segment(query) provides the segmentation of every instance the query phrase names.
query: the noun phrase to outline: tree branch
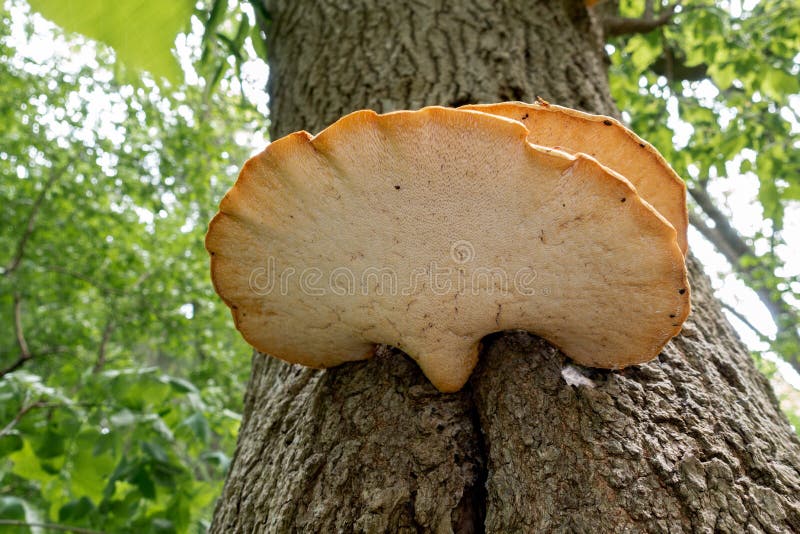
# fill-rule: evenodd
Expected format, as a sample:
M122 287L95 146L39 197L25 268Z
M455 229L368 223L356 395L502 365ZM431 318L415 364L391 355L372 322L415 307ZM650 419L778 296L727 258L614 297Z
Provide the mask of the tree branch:
M47 407L48 403L41 401L37 401L27 406L23 406L16 415L0 432L0 437L7 435L19 422L26 414L33 410L38 408Z
M643 18L648 19L652 19L654 14L654 0L646 0L645 2L645 6L643 16Z
M664 76L671 80L699 81L708 78L708 66L702 63L697 65L690 66L686 65L686 59L682 53L676 54L674 50L666 46L662 55L654 61L650 68L655 74Z
M94 375L98 373L104 368L106 361L106 350L107 344L114 329L114 324L112 320L108 319L104 328L98 350L98 356L92 371Z
M731 224L729 219L716 205L714 201L706 190L701 187L689 187L688 189L691 196L706 215L714 222L716 232L724 242L725 246L730 252L729 261L739 262L743 256L749 255L753 256L755 255L750 247L738 232Z
M798 311L780 296L780 291L775 284L765 283L755 275L756 267L743 265L743 257L757 257L754 250L731 224L727 216L721 212L705 188L700 186L687 188L690 194L705 215L714 223L713 227L697 214L690 212L690 222L727 260L734 271L758 296L769 312L779 331L777 338L788 336L800 345L800 336L797 331ZM796 356L787 361L800 372L800 358Z
M25 228L17 244L15 253L9 264L3 269L2 276L9 276L18 268L24 255L26 245L33 233L35 228L35 223L42 204L47 193L55 182L60 173L53 167L51 167L49 177L39 193L33 204L29 213L25 224Z
M720 231L718 227L710 225L702 216L690 210L689 215L689 223L693 226L724 256L727 261L733 265L742 257L736 253Z
M89 407L95 407L99 404L91 402L77 402L73 403L53 402L48 402L41 400L39 400L21 408L12 421L3 428L0 432L0 437L8 434L19 422L24 416L35 409L42 408L71 408L76 406Z
M676 9L680 5L679 1L664 8L658 16L653 16L653 1L649 0L646 4L643 16L639 18L630 18L614 16L615 15L605 17L603 21L603 26L606 37L611 37L634 34L645 34L669 23Z
M753 274L753 267L742 266L742 259L747 256L755 257L755 253L738 232L730 223L726 215L719 210L705 189L689 187L689 192L703 212L714 223L714 227L709 226L700 216L690 213L690 222L702 235L708 239L730 264L735 272L744 278L746 283L756 292L762 302L767 308L776 324L781 325L780 318L782 314L794 312L782 299L775 299L769 289L765 287L754 287L755 278Z
M764 334L749 321L744 315L739 312L732 306L724 302L720 302L722 307L743 323L764 342L771 343L770 338Z
M15 335L18 346L19 346L21 357L25 359L30 359L32 356L25 338L22 325L21 308L21 298L19 293L14 293L13 300L13 306Z
M29 347L25 337L22 322L22 303L19 293L15 293L13 297L14 330L16 340L20 353L16 361L6 368L0 370L0 379L17 370L28 361L34 359L34 354ZM54 347L52 348L36 352L39 356L67 351L67 347Z
M34 359L34 357L40 357L67 352L69 351L69 347L57 346L38 351L34 354L32 352L30 357L26 359L21 356L13 363L8 367L0 370L0 378L2 378L18 369L28 361Z
M21 367L27 361L33 358L33 355L30 351L27 342L25 338L22 324L21 299L19 293L14 293L13 298L14 331L16 340L20 353L16 361L7 368L0 371L0 378L1 378Z

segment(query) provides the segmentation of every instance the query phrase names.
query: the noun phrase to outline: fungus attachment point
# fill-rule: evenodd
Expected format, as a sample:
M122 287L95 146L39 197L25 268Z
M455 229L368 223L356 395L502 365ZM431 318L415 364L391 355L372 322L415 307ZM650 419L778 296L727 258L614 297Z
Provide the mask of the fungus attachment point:
M568 135L556 131L549 146L564 145L566 151L541 146L546 140L542 134L532 145L530 124L480 111L434 107L379 115L365 110L347 115L315 137L301 131L277 140L247 162L210 225L206 239L215 289L231 309L237 329L255 349L293 363L322 368L371 357L377 344L390 344L405 350L440 391L460 390L477 362L481 338L498 330L525 329L547 339L579 364L615 369L651 360L678 331L690 308L686 270L674 227L641 197L629 179L603 165L605 154L589 157L568 144Z

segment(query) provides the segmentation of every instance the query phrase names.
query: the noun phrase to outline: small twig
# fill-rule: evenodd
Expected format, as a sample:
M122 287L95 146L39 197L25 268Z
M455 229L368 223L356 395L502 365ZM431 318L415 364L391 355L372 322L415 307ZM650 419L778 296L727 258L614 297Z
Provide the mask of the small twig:
M645 7L645 11L642 17L638 18L631 18L612 16L606 17L603 21L603 26L606 37L610 37L634 34L644 34L667 24L671 21L672 16L681 2L676 2L664 8L658 16L654 16L652 12L653 8L652 1L648 1Z
M68 532L73 532L79 534L107 534L103 531L93 530L79 527L49 523L30 522L19 520L0 519L0 525L16 526L25 527L43 528Z
M778 337L789 336L796 344L800 339L796 327L798 323L798 311L779 295L783 291L778 290L775 282L763 282L759 277L756 267L744 264L742 260L746 257L757 257L753 249L732 225L727 216L718 208L710 195L701 184L696 187L690 187L689 192L706 217L714 223L713 227L697 214L690 212L690 222L729 262L733 270L756 294L767 309L778 328ZM795 355L785 355L785 359L800 373L800 359ZM755 333L759 332L741 318ZM767 337L766 342L772 342Z
M742 256L735 251L732 246L724 236L717 226L712 226L699 214L690 210L689 215L689 222L694 227L720 252L731 265L735 266L740 261Z
M708 191L701 187L689 187L688 190L691 196L702 210L714 223L720 235L725 241L728 247L735 256L734 262L738 262L744 255L752 255L750 247L735 228L733 228L730 220L716 205ZM729 261L734 258L728 258Z
M742 276L746 277L746 281L753 282L753 268L742 266L743 257L756 257L755 253L750 246L732 225L729 219L716 205L709 193L703 187L691 187L687 190L703 212L714 224L713 229L696 215L690 215L690 221L715 247L728 261L734 270ZM771 314L776 324L780 325L780 317L785 314L794 319L798 313L782 299L773 297L770 287L756 287L749 283Z
M112 320L108 319L105 327L103 331L98 350L98 356L95 364L93 368L93 374L99 373L105 365L106 361L106 347L115 326Z
M0 371L0 378L10 373L22 366L27 361L33 358L24 335L22 324L21 311L21 298L19 293L14 293L13 298L14 331L16 340L20 353L16 361L7 368Z
M4 436L11 432L13 429L25 415L35 409L44 408L58 408L78 406L89 407L96 407L98 403L86 402L78 402L71 404L47 402L40 400L23 407L16 415L0 432L0 437Z
M17 343L20 353L16 361L4 369L0 369L0 379L22 367L28 361L34 359L34 354L29 347L25 337L22 322L22 303L20 293L15 293L13 297L14 330ZM65 347L54 347L37 352L36 355L41 356L50 354L63 352L69 349Z
M11 431L27 413L37 408L46 407L48 403L41 401L37 401L20 409L20 410L16 415L0 432L0 437L4 436L11 432Z
M21 354L21 358L26 359L30 359L32 356L24 336L22 325L21 310L21 298L19 293L14 293L13 297L14 315L15 335Z
M9 264L2 271L3 276L9 276L18 268L24 255L26 245L33 233L35 228L35 224L39 211L47 193L59 176L59 173L54 166L51 170L49 178L42 188L34 202L29 213L25 224L25 228L17 244L15 253Z
M28 361L33 359L34 355L32 353L31 357L26 359L21 356L13 363L9 366L0 370L0 378L2 378L18 369ZM35 354L36 357L48 356L48 355L64 353L70 351L70 347L59 346L48 348L42 350L38 350Z
M643 18L647 19L651 19L653 17L654 11L654 0L646 0L645 5L643 16Z

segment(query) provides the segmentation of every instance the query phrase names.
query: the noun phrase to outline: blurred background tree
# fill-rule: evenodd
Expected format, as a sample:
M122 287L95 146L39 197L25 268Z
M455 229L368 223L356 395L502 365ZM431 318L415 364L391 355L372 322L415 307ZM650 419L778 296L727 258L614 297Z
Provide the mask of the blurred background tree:
M192 66L200 61L200 36L188 26L192 5L173 29L189 32L181 36L181 58L187 70L174 82L138 72L110 47L64 32L31 12L24 2L6 2L0 12L0 197L4 219L0 237L0 519L73 525L104 531L169 532L203 531L234 446L247 371L247 346L230 326L230 315L211 289L203 235L218 203L265 126L262 115L242 95L232 78L212 93L199 83ZM162 51L171 58L170 45Z
M266 143L267 106L262 79L248 80L248 64L264 74L269 15L258 1L210 0L187 2L5 0L0 13L0 195L4 218L0 234L0 521L10 524L60 524L96 531L179 532L204 531L234 448L248 366L248 348L231 326L229 315L211 289L203 240L206 225L244 160ZM763 368L778 383L777 364L794 381L790 367L800 368L797 313L800 269L800 30L798 1L686 1L680 5L641 0L625 0L597 6L607 12L612 90L624 117L639 134L653 142L686 180L691 194L692 248L716 276L721 299ZM796 391L785 387L788 416L798 425ZM33 525L17 531L43 532Z

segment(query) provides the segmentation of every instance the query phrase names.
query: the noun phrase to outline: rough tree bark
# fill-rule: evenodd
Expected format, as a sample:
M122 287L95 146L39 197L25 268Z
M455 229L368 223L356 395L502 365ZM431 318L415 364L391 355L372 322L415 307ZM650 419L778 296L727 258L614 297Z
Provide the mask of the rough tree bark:
M722 315L702 268L690 257L694 311L681 333L654 362L617 372L573 368L589 379L584 386L567 385L561 373L570 362L544 341L522 332L496 334L486 340L479 367L464 391L447 395L437 393L408 358L394 349L382 348L374 359L322 372L304 369L255 353L236 455L214 518L212 532L544 532L548 531L665 532L800 532L800 447L766 382ZM615 115L596 27L581 1L573 0L430 0L266 0L272 19L269 34L272 137L300 129L316 132L345 113L362 107L383 111L434 104L449 105L542 97L554 103Z

